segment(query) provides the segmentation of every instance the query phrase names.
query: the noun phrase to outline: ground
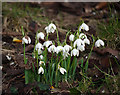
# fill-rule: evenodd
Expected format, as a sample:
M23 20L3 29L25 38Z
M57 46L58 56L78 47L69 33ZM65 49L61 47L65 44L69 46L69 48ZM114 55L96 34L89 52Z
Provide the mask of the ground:
M2 6L2 63L2 83L3 81L2 88L2 93L5 94L9 93L10 94L22 94L20 93L29 94L35 93L46 94L52 94L56 93L67 94L72 94L83 93L87 94L100 93L108 93L106 94L115 93L120 93L120 65L120 17L120 3L72 3L60 3L53 2L49 3L3 3ZM82 21L83 21L90 27L89 31L84 33L89 37L90 41L92 36L93 35L100 38L105 42L105 48L99 49L94 47L92 52L88 61L89 63L87 71L87 75L85 78L81 72L81 63L77 65L75 81L74 79L70 84L64 81L59 83L57 88L49 84L39 83L34 82L34 83L25 84L25 80L24 71L26 69L30 69L33 67L30 65L25 65L23 57L23 46L21 42L17 42L13 41L14 37L21 40L22 38L21 26L23 26L24 32L32 38L32 44L27 46L26 51L26 55L29 59L30 57L29 64L33 64L34 60L31 55L33 50L36 32L39 31L45 33L44 28L51 22L55 23L58 29L61 43L63 42L69 30L71 33L75 33ZM79 60L84 60L85 64L90 51L90 47L88 47L84 53L79 57L78 56ZM49 40L57 40L55 34L49 36ZM6 56L11 57L10 61ZM41 42L45 42L42 39Z

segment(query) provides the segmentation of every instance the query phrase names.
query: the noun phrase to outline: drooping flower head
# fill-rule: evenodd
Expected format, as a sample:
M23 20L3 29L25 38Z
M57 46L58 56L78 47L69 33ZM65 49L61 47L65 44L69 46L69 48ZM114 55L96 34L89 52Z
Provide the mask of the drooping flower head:
M71 52L71 56L79 56L79 50L75 49L74 48Z
M26 43L24 44L30 44L31 42L31 41L30 37L26 36L25 35L22 39L22 44Z
M80 39L87 39L87 37L84 33L80 33L79 38Z
M70 42L71 41L74 41L74 35L72 33L69 37Z
M57 54L65 49L64 48L64 47L61 46L57 46L56 48L56 52Z
M73 45L75 48L77 46L78 47L82 45L85 46L84 42L82 42L84 41L80 39L76 39Z
M88 31L89 30L89 26L84 23L79 27L79 31L83 30L81 29Z
M89 45L90 44L90 40L86 38L86 39L83 40L84 43Z
M41 43L37 43L35 47L35 50L38 51L38 54L42 54L42 49L44 49L42 44Z
M100 39L98 39L95 43L95 47L97 47L104 46L104 42Z
M56 48L55 45L51 45L48 49L49 52L51 53L51 52L55 53L56 52Z
M36 50L40 50L38 49L42 50L43 49L43 45L41 43L37 43L35 47Z
M45 65L44 61L40 61L39 64L40 67L43 63Z
M64 59L70 55L67 51L63 51L63 55L62 53Z
M37 40L42 39L44 39L45 35L41 32L37 34Z
M85 46L81 45L76 48L82 52L85 51Z
M42 61L44 57L43 56L43 55L41 55L39 56Z
M65 75L63 74L68 71L65 70L67 69L65 69L61 67L60 66L59 64L58 67L59 71L60 69L61 74Z
M56 28L55 24L52 23L50 24L46 27L45 26L46 33L54 33L56 29Z
M43 74L44 74L44 70L43 67L40 67L38 70L38 74L42 73Z
M67 53L68 52L73 48L71 46L66 44L64 47L64 49Z
M52 41L46 41L43 43L43 47L44 46L48 48L52 43Z

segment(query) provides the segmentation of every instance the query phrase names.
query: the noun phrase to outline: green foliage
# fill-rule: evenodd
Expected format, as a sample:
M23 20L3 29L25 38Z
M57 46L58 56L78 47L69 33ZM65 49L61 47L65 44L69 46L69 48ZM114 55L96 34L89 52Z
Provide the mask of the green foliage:
M17 87L16 89L13 85L10 89L11 93L15 95L19 94L18 93Z
M30 70L25 70L25 84L32 83L35 81L34 75L34 71L33 73L32 69L28 69Z
M99 37L105 39L107 42L108 47L115 48L119 48L120 43L119 39L120 41L120 35L119 37L120 33L120 25L119 16L117 14L113 15L113 13L110 13L110 18L108 18L108 22L105 21L99 22L97 33Z

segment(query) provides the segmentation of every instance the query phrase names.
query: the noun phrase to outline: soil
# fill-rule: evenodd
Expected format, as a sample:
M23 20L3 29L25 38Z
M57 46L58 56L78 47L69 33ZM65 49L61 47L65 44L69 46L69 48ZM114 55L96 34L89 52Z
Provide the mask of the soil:
M110 94L111 92L115 93L119 93L120 87L115 85L111 83L109 86L115 88L111 90L105 82L103 81L108 73L112 76L116 77L116 81L118 82L118 85L120 85L120 72L119 74L120 68L119 69L120 63L120 43L116 44L114 48L109 45L106 43L105 48L99 49L94 47L91 56L89 60L88 73L88 77L96 84L92 88L90 84L87 84L88 88L85 92L83 88L80 92L77 88L78 86L82 76L80 73L81 69L80 64L77 66L76 75L76 80L71 83L63 82L59 83L59 87L57 88L53 88L48 84L41 84L39 85L45 87L44 89L40 89L36 84L40 84L36 82L34 83L25 84L25 80L24 71L26 68L27 70L32 68L32 62L35 62L35 60L32 56L32 52L34 47L35 41L35 35L38 30L45 33L44 27L48 25L48 22L54 22L58 28L61 43L62 42L63 42L66 36L67 31L69 30L73 33L76 31L81 21L82 22L83 21L89 25L91 30L85 33L89 38L91 41L92 39L92 35L97 36L99 36L97 31L99 23L97 22L102 23L104 20L107 24L111 19L109 15L110 14L109 10L109 6L113 9L111 12L112 15L118 15L118 20L120 23L120 11L119 13L120 7L120 3L82 3L76 2L78 3L72 2L64 3L60 2L60 3L53 2L49 3L46 2L42 3L5 3L3 4L2 19L3 20L2 25L2 70L2 93L3 95L10 94L10 95L15 94L28 94L32 95L33 93L33 88L31 87L35 87L35 88L39 94L72 94L81 93L90 94L96 93L99 88L99 93L103 93L104 90L106 94ZM24 64L23 51L23 46L21 42L13 42L13 38L17 38L21 40L22 38L21 26L23 26L26 33L32 40L32 44L26 46L26 57L30 59L27 65ZM84 60L84 64L86 63L90 50L89 46L80 58L79 56L79 60L83 58ZM56 32L54 35L50 35L49 39L52 40L57 41ZM46 40L40 40L41 44L42 43ZM103 38L105 42L107 42L107 39ZM114 78L109 81L115 81ZM6 56L10 56L9 60ZM99 69L95 68L96 65ZM118 31L119 31L120 34L120 28ZM99 71L102 70L103 72ZM69 43L69 41L66 42Z

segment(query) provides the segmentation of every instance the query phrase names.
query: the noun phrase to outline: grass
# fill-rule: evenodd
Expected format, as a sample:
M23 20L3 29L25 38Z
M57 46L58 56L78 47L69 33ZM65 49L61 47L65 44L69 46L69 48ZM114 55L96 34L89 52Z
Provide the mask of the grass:
M99 22L97 33L99 36L99 37L104 39L105 41L106 39L107 46L112 48L115 49L119 49L120 50L119 46L120 48L120 40L119 42L120 38L120 25L119 16L116 14L114 14L110 12L109 15L110 15L108 19L108 22L105 21ZM109 8L111 9L109 10L115 10L113 9Z

